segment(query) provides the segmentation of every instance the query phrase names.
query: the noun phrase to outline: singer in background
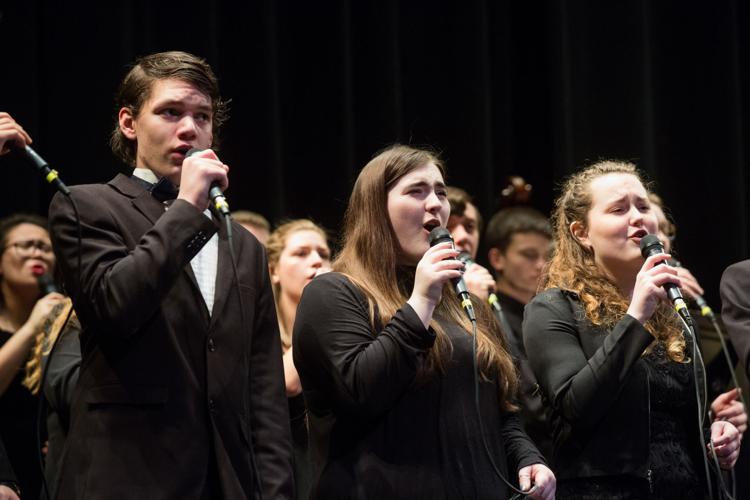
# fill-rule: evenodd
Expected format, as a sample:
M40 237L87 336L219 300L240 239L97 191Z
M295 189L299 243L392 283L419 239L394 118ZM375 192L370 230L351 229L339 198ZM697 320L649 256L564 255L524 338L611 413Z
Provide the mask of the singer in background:
M140 58L122 81L117 96L118 115L111 139L112 151L134 170L105 184L78 186L70 190L82 217L81 270L78 266L77 221L70 202L62 196L54 197L49 210L56 255L80 321L82 362L71 408L70 429L58 476L57 497L63 499L109 498L250 499L292 499L293 491L288 412L284 389L279 334L265 252L257 240L232 220L232 245L236 263L236 280L225 224L208 210L210 186L228 187L227 168L212 149L227 111L214 73L205 60L184 52L164 52ZM193 148L202 151L185 156Z
M728 366L724 354L720 352L706 365L708 396L711 401L711 415L715 418L731 421L743 435L747 428L748 416L742 402L738 400L739 388L733 388L725 392L726 387L732 382L731 371L734 367ZM703 296L703 290L697 280L688 269L677 263L675 269L681 282L681 288L685 296L690 299L691 308L697 337L701 340L701 330L714 329L713 325L701 315L700 307L695 303L695 299ZM658 228L657 235L662 243L665 252L674 255L672 248L676 235L676 225L666 216L665 207L661 198L653 192L648 194L652 210L657 218ZM734 356L734 348L731 344L727 346L731 351L729 356ZM678 261L669 259L674 263Z
M642 259L639 239L657 232L657 222L637 169L630 163L602 160L571 176L564 184L553 214L555 246L551 263L543 281L543 290L526 307L523 328L527 354L550 408L554 437L553 463L559 476L558 499L616 499L645 498L704 499L705 479L703 457L709 448L699 433L690 341L684 337L680 324L663 288L666 283L681 284L674 268L659 264L669 255L661 254ZM714 421L703 434L713 441L720 467L732 469L739 453L740 432L728 421Z
M272 232L267 242L267 250L270 273L279 324L280 336L283 353L284 376L289 407L294 457L294 471L296 491L296 499L305 500L309 498L311 483L311 469L308 450L308 440L306 410L300 379L293 361L292 334L297 310L303 289L319 274L330 271L330 251L325 230L308 219L297 219L283 223Z
M544 267L548 263L552 249L552 233L548 218L534 208L523 206L515 206L500 210L490 218L485 235L485 242L488 249L488 260L496 275L495 290L509 331L504 332L518 369L520 380L518 398L521 409L520 414L526 431L547 459L551 458L552 444L551 431L536 379L529 363L523 343L522 326L524 308L537 292Z
M318 277L305 288L297 313L293 337L294 358L307 402L314 484L311 498L407 499L508 498L511 492L494 469L524 489L537 485L530 498L554 498L554 477L523 430L512 403L517 383L513 363L487 304L474 304L478 318L478 357L472 358L472 327L450 281L460 278L463 265L449 242L429 247L430 230L447 225L449 210L442 161L427 151L396 145L375 156L358 175L345 216L343 248L333 264L333 272ZM474 366L482 372L478 379L478 408L475 402Z
M23 367L29 357L32 346L51 310L65 298L60 293L50 293L40 298L39 277L54 273L55 260L45 219L38 216L17 214L0 220L0 240L1 246L0 272L0 395L0 433L24 498L38 498L41 485L41 475L38 459L39 449L36 438L35 429L37 401L23 383Z
M676 237L676 225L666 216L666 208L661 197L653 192L649 192L649 198L652 209L657 218L658 226L658 236L664 247L665 253L672 253L672 244ZM682 284L682 290L688 298L693 298L704 295L703 289L693 274L686 267L678 266L676 270Z
M0 155L6 154L10 149L10 142L14 143L18 147L24 147L31 144L32 140L28 133L24 130L22 126L15 121L7 112L0 112Z
M450 216L446 227L453 237L455 248L461 252L466 252L471 258L472 262L466 267L463 278L469 291L484 301L488 300L490 292L494 291L494 279L486 268L476 263L476 258L479 247L480 235L482 228L482 218L472 198L467 192L460 188L448 186L447 193L450 206Z
M266 246L270 235L271 227L267 219L260 213L244 210L233 211L232 215L233 219L252 234L264 246Z

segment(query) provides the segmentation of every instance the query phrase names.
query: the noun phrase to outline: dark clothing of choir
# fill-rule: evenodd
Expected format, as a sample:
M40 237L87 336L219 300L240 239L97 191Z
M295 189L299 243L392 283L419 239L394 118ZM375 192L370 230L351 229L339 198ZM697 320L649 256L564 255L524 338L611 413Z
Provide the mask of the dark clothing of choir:
M502 498L509 496L508 488L496 474L487 456L480 431L480 420L494 461L504 476L515 483L519 468L535 463L543 463L543 458L524 432L518 415L501 411L496 380L479 381L479 416L474 401L474 375L472 359L472 337L455 324L436 318L447 333L453 345L452 358L445 364L445 373L419 378L419 373L435 340L435 332L425 328L411 307L406 303L386 325L371 324L367 299L362 291L340 273L329 273L316 278L305 289L297 313L294 332L294 356L308 405L311 457L314 474L313 498L405 499Z
M522 331L523 314L525 305L514 298L501 292L496 293L502 308L502 313L511 332L504 332L510 349L515 361L519 376L518 403L520 407L519 415L523 423L526 432L545 457L550 461L552 454L552 435L538 383L528 360L523 342Z
M658 345L647 355L642 355L654 338L637 320L626 314L611 330L595 326L588 321L576 294L551 288L539 294L525 307L524 340L531 365L537 376L550 411L554 435L553 468L558 479L558 498L679 498L684 499L701 498L703 491L701 454L692 363L675 363L666 358L664 348Z
M55 498L55 486L64 448L70 428L70 409L74 390L78 380L81 358L80 344L79 340L80 324L74 318L67 322L67 327L60 332L52 356L43 358L47 374L44 383L44 394L47 410L48 450L45 459L45 475L50 493L50 498Z
M18 481L8 458L6 450L2 440L0 440L0 484L8 486L15 490L18 486Z
M728 334L746 372L750 375L750 259L730 265L723 273L720 286L720 291L722 302L722 318Z
M309 455L306 409L303 393L298 395L288 398L293 454L293 463L294 479L296 491L296 498L299 500L308 500L311 487L312 474Z
M53 199L49 213L57 262L69 287L81 325L82 364L70 414L70 430L59 473L58 490L59 498L106 498L110 499L153 498L254 498L258 479L265 498L293 498L291 450L278 327L264 250L252 236L233 222L233 244L239 283L235 281L225 226L179 198L168 207L153 197L144 183L120 174L108 184L72 187L71 192L80 213L82 266L79 273L76 217L69 201L58 195ZM210 314L190 262L217 231L219 235L215 300Z
M10 464L17 477L17 482L25 498L37 499L41 490L42 478L39 463L40 446L37 445L37 439L35 427L37 419L37 400L22 383L24 378L24 363L4 393L0 397L0 437L4 443ZM12 334L6 331L0 330L0 346L4 345L10 338Z
M732 345L746 374L750 373L750 260L745 260L728 266L721 277L720 292L722 303L721 317ZM735 472L737 480L737 498L750 498L750 439L743 439L739 458L735 468ZM744 392L746 400L748 392Z

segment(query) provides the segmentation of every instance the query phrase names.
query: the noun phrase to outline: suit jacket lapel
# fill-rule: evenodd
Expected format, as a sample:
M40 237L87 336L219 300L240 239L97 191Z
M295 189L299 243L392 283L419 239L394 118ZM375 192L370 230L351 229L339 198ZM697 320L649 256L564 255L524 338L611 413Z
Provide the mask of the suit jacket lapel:
M118 174L109 184L118 191L132 199L132 203L136 210L149 220L152 225L164 214L167 205L155 199L142 183L122 174ZM184 271L193 287L201 303L203 303L205 310L205 303L194 273L190 264L184 266Z
M115 189L131 199L133 206L154 225L158 219L165 211L165 206L153 197L143 183L122 174L118 174L109 184Z

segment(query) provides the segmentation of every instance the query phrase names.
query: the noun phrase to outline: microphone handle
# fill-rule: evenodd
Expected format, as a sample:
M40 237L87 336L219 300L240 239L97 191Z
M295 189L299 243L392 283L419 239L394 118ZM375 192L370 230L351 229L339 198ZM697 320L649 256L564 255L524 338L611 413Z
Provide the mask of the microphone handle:
M68 197L71 194L69 189L59 177L58 172L55 170L50 168L47 162L28 145L21 149L40 172L45 176L45 180Z
M229 216L230 213L229 206L223 193L217 183L212 183L209 190L209 197L213 204L215 209L224 216Z

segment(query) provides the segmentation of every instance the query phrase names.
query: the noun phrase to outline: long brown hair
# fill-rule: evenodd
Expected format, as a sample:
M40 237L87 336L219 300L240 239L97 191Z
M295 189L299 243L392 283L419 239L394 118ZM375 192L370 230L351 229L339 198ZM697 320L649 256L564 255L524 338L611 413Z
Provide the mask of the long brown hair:
M597 326L613 327L625 314L629 306L629 299L623 295L611 278L594 262L594 253L575 238L570 229L571 224L577 221L585 225L592 203L591 182L601 176L617 173L633 175L643 184L642 176L632 163L616 160L605 160L594 163L569 177L563 185L561 194L556 201L552 219L555 238L555 246L550 264L542 280L541 289L556 287L576 293L583 304L587 319ZM670 359L680 362L685 360L685 339L672 309L668 305L661 303L644 327L658 340L664 343Z
M430 163L434 164L445 178L445 166L435 153L402 145L394 145L377 154L361 171L355 183L344 218L342 249L333 264L333 270L343 273L355 283L367 296L370 307L370 318L374 330L376 309L381 324L385 325L407 300L410 292L397 266L399 244L390 222L387 206L388 191L406 174ZM487 308L479 301L475 301L478 317L478 361L485 379L498 378L501 406L509 411L515 408L511 402L517 388L517 378L513 362L506 348L504 338ZM424 377L435 371L441 372L445 361L451 357L452 345L444 329L433 319L430 325L437 334L435 345L429 354ZM435 312L437 316L459 324L468 332L473 331L471 326L448 282Z

